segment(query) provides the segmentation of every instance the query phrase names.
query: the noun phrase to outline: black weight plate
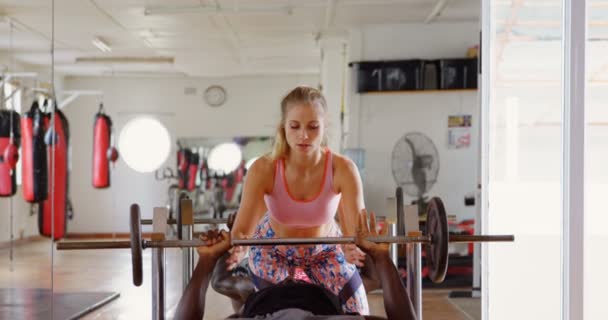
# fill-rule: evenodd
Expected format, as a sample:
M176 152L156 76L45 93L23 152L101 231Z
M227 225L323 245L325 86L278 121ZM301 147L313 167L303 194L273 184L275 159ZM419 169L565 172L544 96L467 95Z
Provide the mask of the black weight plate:
M139 286L142 284L143 276L142 248L141 223L141 219L139 206L136 204L132 204L130 210L130 236L131 248L132 262L133 282L135 286Z
M447 273L448 263L448 249L449 235L447 217L443 202L437 197L433 197L428 203L426 211L427 215L426 228L426 235L431 236L431 243L426 248L426 259L429 272L429 278L435 283L442 283Z

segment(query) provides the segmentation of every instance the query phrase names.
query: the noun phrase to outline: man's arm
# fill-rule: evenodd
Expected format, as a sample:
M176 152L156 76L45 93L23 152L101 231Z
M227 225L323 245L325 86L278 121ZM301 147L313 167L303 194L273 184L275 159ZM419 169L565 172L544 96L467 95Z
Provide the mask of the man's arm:
M207 259L200 259L192 275L192 277L188 285L181 298L176 311L175 319L203 319L205 306L205 299L215 262L205 261Z
M396 268L388 255L380 257L374 258L373 259L378 272L382 287L385 310L389 320L398 319L417 319L408 293L404 286Z
M199 255L199 260L191 278L181 298L176 311L174 319L202 319L204 315L206 293L211 279L214 267L219 257L228 251L230 247L230 237L228 232L224 231L219 232L212 230L202 236L202 240L205 241L207 246L197 248Z
M377 236L375 216L372 212L369 225L368 224L367 212L364 209L360 215L357 231L357 246L370 256L376 268L383 292L384 304L388 320L415 320L416 318L411 300L403 284L396 268L392 262L389 255L389 244L385 243L375 243L365 240L366 237L373 236ZM387 228L381 231L382 236L387 234Z

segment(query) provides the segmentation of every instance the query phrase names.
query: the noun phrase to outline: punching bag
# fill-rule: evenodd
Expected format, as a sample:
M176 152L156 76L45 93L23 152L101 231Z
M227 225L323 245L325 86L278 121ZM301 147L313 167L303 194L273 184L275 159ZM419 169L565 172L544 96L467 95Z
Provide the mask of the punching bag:
M225 195L225 200L228 202L232 202L236 188L243 180L245 169L245 163L246 162L242 161L237 168L231 173L227 177L226 181L224 185Z
M206 163L206 159L202 158L200 162L201 162L199 174L200 180L203 187L203 190L208 190L210 187L210 180L209 170Z
M38 105L38 101L34 101L29 111L24 114L21 119L22 141L22 179L23 197L27 202L34 203L47 199L48 191L47 151L44 139L48 124L48 119Z
M110 163L116 161L118 157L118 153L115 148L111 145L112 141L112 121L104 112L102 103L94 118L93 141L93 162L92 183L94 188L106 188L110 186Z
M178 185L180 189L186 189L188 185L189 168L189 164L191 157L191 151L185 148L180 147L178 151L177 159L178 163L177 165L178 169Z
M13 110L0 110L0 197L6 197L13 196L16 192L16 169L15 169L19 156L18 152L21 140L20 134L20 118L18 113Z
M188 169L187 190L190 191L194 191L196 187L196 182L197 174L199 163L199 154L194 152L193 151L190 155L190 160L188 164Z
M54 121L51 120L52 114L47 114L49 126L45 136L45 143L47 144L48 162L49 196L39 207L39 231L41 235L48 237L52 237L52 231L54 228L54 240L62 239L65 236L67 224L68 212L70 208L68 197L68 161L69 139L69 128L67 119L61 111L55 108Z

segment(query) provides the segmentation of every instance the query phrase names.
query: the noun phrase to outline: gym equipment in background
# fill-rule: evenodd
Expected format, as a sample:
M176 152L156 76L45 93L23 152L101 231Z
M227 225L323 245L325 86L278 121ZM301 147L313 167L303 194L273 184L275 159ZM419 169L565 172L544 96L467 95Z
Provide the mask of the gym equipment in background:
M100 104L98 112L95 114L93 134L93 155L92 178L92 185L96 188L106 188L110 187L110 170L111 172L110 164L115 162L118 158L118 153L116 149L112 144L113 140L112 121L110 117L105 114L103 104Z
M401 137L394 146L392 153L392 173L397 186L402 187L405 193L416 198L416 202L419 208L419 214L423 214L426 210L426 199L425 194L436 183L439 170L439 157L437 149L430 138L423 134L418 132L410 132Z
M4 110L0 110L0 197L9 197L14 195L17 189L16 184L16 165L19 158L19 148L21 141L20 118L18 113L13 110Z
M55 240L59 240L65 236L67 227L67 220L72 218L72 208L68 197L69 187L68 183L69 179L69 170L68 166L69 160L69 139L70 135L68 121L64 114L52 103L53 112L46 115L48 119L49 127L45 135L45 142L47 145L48 167L48 175L49 177L48 190L49 197L39 205L39 232L42 236L51 237Z
M21 119L22 139L22 179L23 197L25 201L32 203L40 202L47 199L48 195L48 171L47 148L44 139L48 124L48 118L39 106L39 102L36 99L33 103L29 111L23 114ZM44 106L48 103L45 101Z

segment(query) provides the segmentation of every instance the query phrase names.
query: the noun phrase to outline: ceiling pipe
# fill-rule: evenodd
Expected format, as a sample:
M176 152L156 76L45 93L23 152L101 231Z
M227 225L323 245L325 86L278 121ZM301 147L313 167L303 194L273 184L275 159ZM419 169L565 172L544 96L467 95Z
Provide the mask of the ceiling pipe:
M334 18L335 16L336 8L336 4L335 0L327 0L327 4L325 18L324 30L327 30L333 23Z
M160 56L156 57L116 57L104 56L102 57L77 57L75 60L76 63L94 63L107 64L116 63L120 64L129 63L156 64L174 64L174 57L164 57Z
M436 17L440 16L442 12L445 8L449 2L451 0L438 0L430 14L427 17L423 23L428 24L432 22Z
M144 15L151 15L182 14L188 13L205 14L213 14L222 13L226 14L265 13L291 14L295 8L325 8L335 6L335 4L329 4L334 0L308 0L306 1L295 1L291 4L281 4L273 5L269 4L261 5L242 4L248 1L238 1L232 6L203 5L185 6L172 6L168 5L160 6L148 6L144 8ZM391 5L406 5L411 4L411 0L353 0L344 2L339 5L346 6L368 6Z

